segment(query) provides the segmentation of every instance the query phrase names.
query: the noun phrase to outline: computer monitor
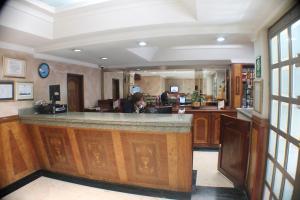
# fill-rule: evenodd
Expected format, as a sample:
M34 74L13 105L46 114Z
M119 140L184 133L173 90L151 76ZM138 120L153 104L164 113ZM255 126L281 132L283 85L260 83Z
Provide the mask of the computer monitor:
M180 99L179 100L180 104L185 104L186 102L186 97L182 96L178 98Z
M132 86L131 91L132 94L139 92L141 92L141 88L138 86Z
M175 93L179 91L179 90L178 86L171 86L170 88L170 92L173 93Z

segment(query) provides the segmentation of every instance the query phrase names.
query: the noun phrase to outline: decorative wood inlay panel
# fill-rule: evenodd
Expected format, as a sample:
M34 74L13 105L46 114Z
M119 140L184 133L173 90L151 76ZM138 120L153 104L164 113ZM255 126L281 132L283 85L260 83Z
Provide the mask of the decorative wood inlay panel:
M29 133L27 127L19 122L18 118L14 117L12 118L5 118L4 120L0 120L0 182L0 188L1 188L32 173L39 168Z
M14 182L39 169L44 169L61 173L98 180L102 180L117 183L142 186L144 187L171 190L175 191L190 192L192 188L192 132L182 133L158 133L111 130L92 129L35 125L23 125L13 119L5 120L0 121L0 164L4 163L0 168L0 188Z
M51 167L52 170L57 171L57 170L62 171L68 173L72 173L76 172L76 168L71 148L69 139L65 128L58 128L40 127L39 129L43 140Z
M112 139L112 135L107 131L76 129L75 132L77 139L79 149L87 175L94 177L97 177L97 179L118 179L118 172L116 166L115 154Z
M126 162L125 164L127 169L128 179L130 182L151 184L162 185L167 185L169 181L168 178L168 169L167 148L166 135L161 135L157 134L156 136L144 134L130 134L125 132L121 133L121 137L123 145L123 150Z
M13 165L13 168L14 174L18 174L27 170L27 167L25 162L22 156L21 152L14 136L11 130L9 130L9 139L11 152L11 156Z

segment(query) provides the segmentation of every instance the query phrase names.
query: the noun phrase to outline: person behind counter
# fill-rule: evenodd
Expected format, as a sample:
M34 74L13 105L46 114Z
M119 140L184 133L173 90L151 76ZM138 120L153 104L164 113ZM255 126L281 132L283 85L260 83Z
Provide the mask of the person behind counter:
M124 108L123 109L125 113L144 113L145 111L146 103L145 103L143 94L139 92L135 92L124 104Z
M161 96L161 101L162 105L168 105L169 101L168 103L168 96L169 92L167 91L166 91L162 93Z

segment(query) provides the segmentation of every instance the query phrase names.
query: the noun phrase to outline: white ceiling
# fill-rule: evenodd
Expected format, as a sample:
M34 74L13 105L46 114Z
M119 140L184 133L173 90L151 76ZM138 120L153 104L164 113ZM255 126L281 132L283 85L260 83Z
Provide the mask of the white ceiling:
M209 63L224 64L230 62L254 63L253 41L259 30L267 27L285 10L293 4L293 0L180 0L63 0L11 0L0 13L0 41L18 44L33 48L35 52L57 56L105 66L111 68L117 68L139 66L173 65L205 64ZM143 40L148 43L147 47L139 47L136 42ZM222 44L215 41L218 36L223 36L227 39ZM72 52L75 47L84 50L80 53ZM109 57L104 61L99 57Z

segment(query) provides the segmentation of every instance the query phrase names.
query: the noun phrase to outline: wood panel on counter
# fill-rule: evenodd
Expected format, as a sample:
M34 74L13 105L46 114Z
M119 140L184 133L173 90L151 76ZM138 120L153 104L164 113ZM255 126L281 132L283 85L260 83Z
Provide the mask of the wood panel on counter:
M48 126L28 125L33 134L36 150L43 169L56 172L97 180L130 185L134 185L151 188L163 189L175 191L190 192L192 188L192 147L191 132L184 133L150 132L123 131L80 128L72 128Z
M243 65L241 64L232 64L231 67L231 107L234 108L240 108L242 103L242 82L242 71Z
M9 117L0 119L0 189L34 172L39 169L39 165L35 153L30 134L26 126L20 123L18 116L13 116Z
M258 200L262 199L263 186L264 178L265 164L267 147L268 131L269 124L267 119L261 119L253 115L252 120L252 128L250 142L250 148L249 157L248 172L246 185L248 194L251 200Z
M235 117L237 116L237 112L236 111L232 109L219 110L213 109L208 109L210 108L206 109L187 109L186 112L188 114L192 114L194 115L193 122L193 147L219 147L220 141L220 123L221 115L223 114Z

